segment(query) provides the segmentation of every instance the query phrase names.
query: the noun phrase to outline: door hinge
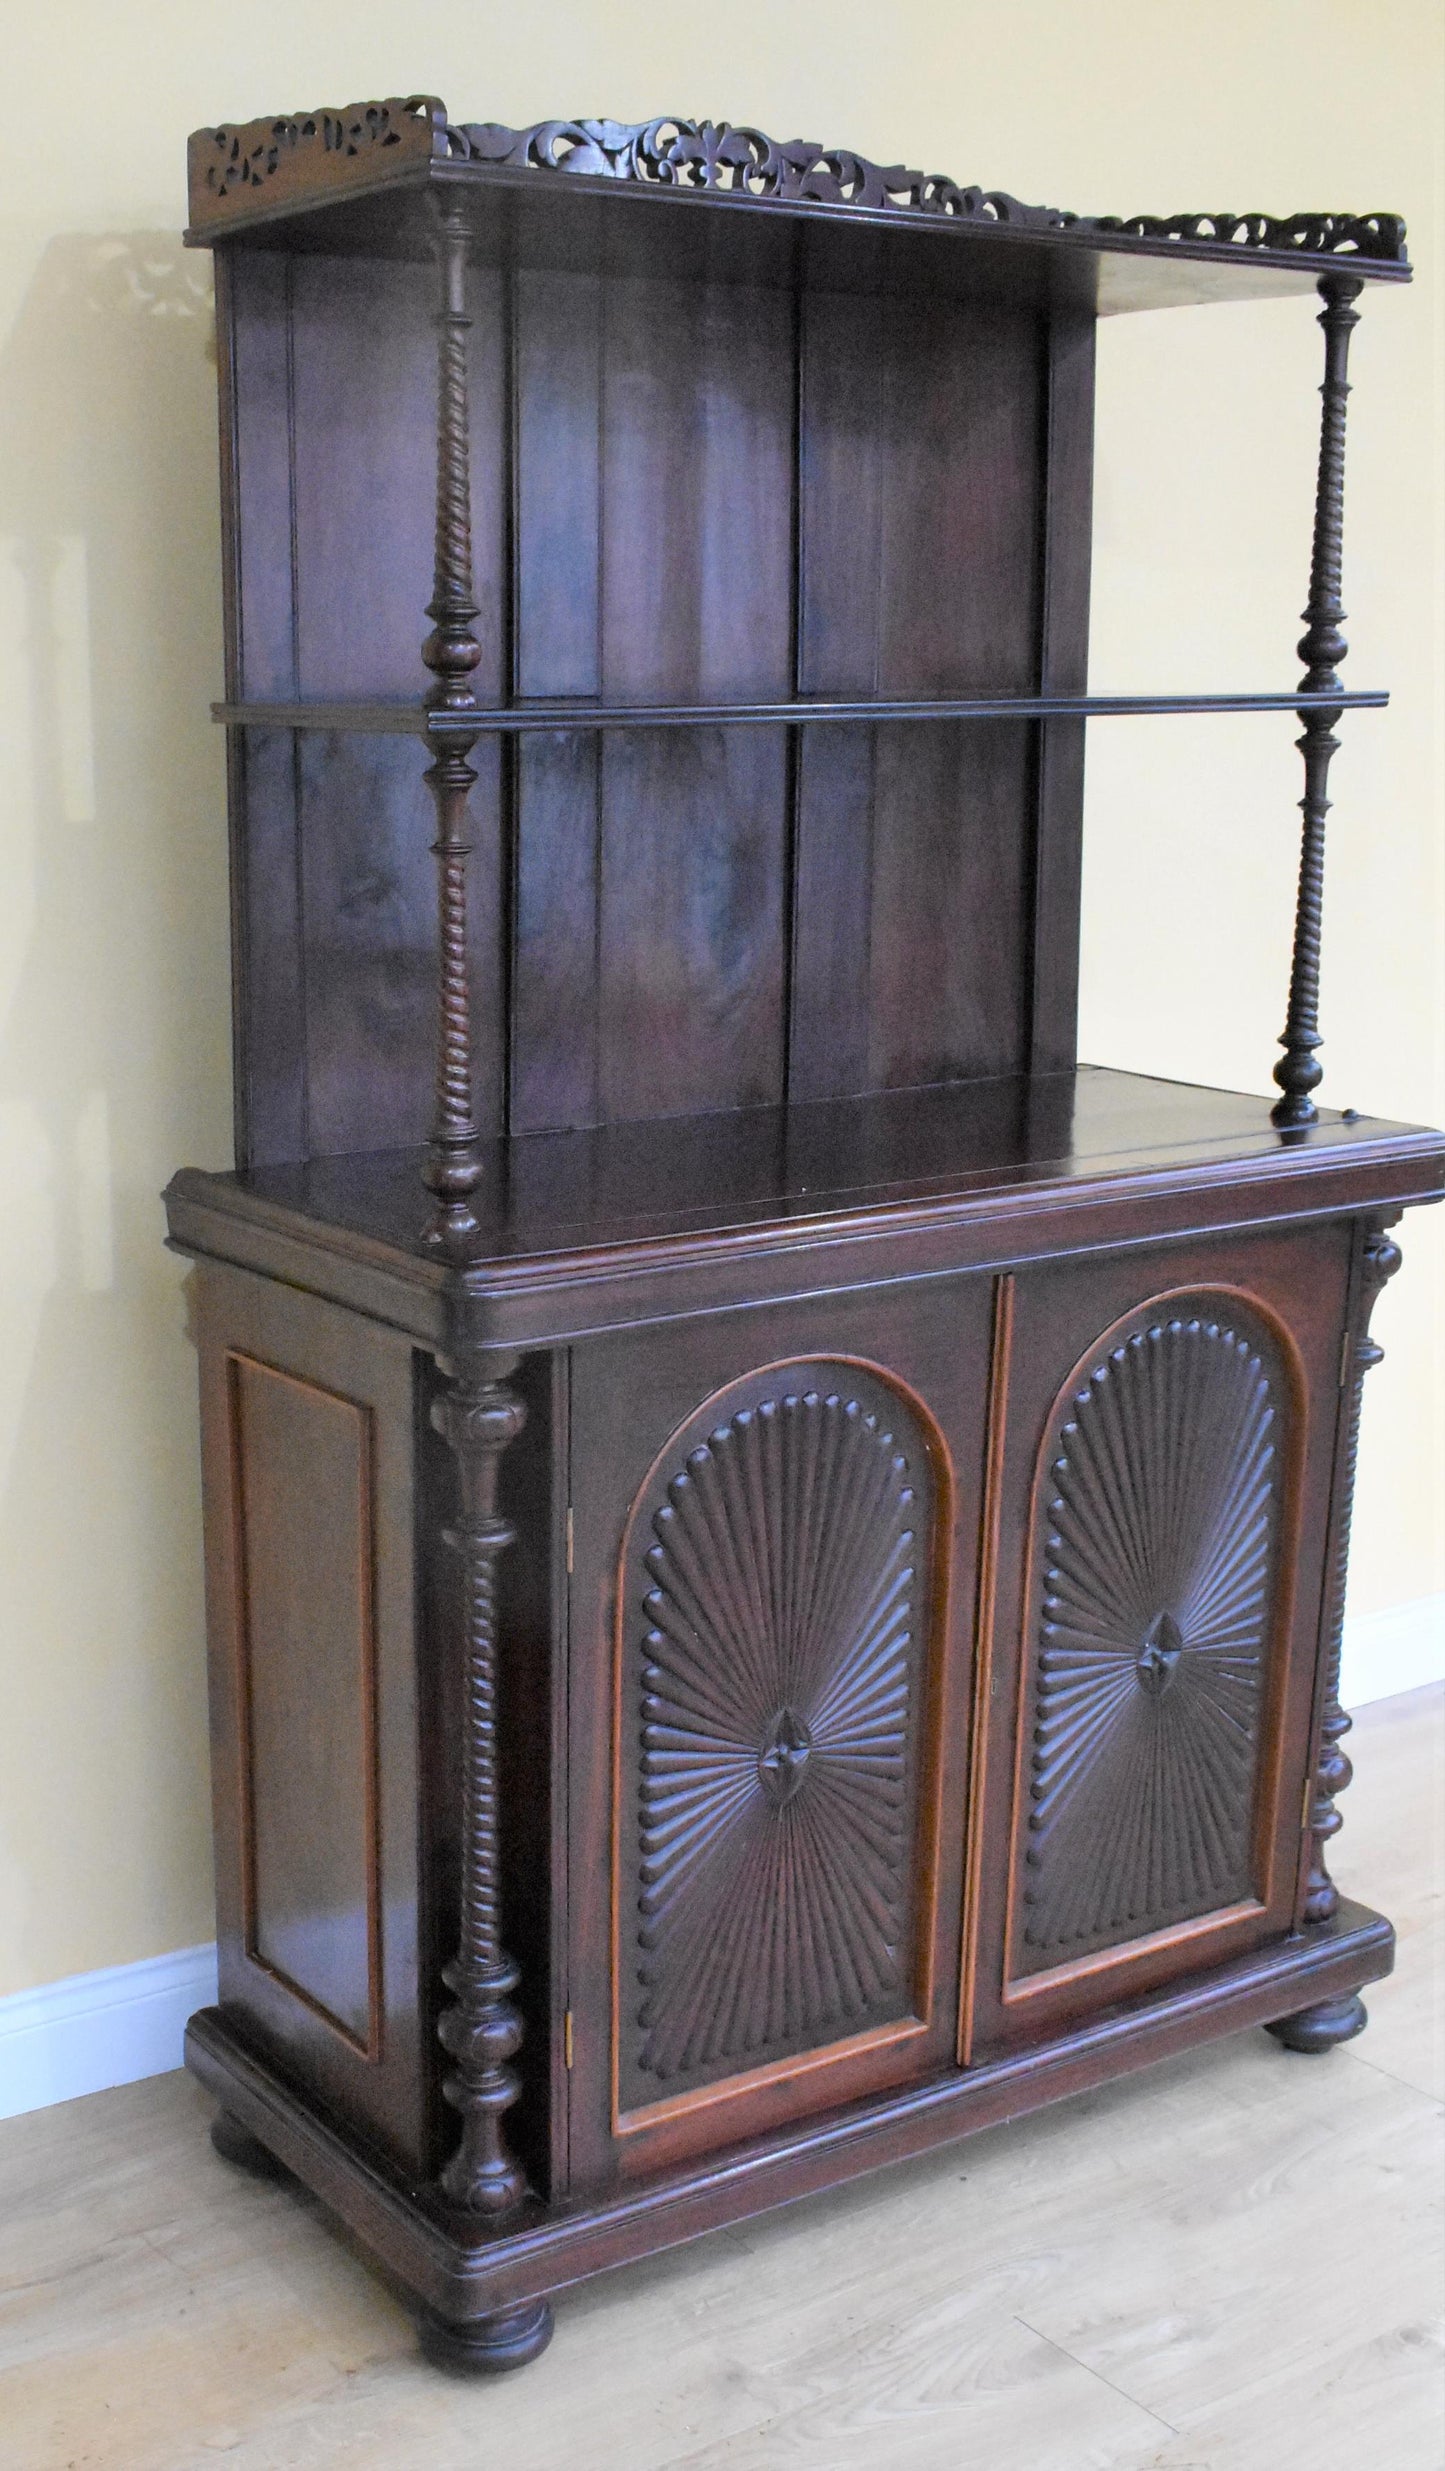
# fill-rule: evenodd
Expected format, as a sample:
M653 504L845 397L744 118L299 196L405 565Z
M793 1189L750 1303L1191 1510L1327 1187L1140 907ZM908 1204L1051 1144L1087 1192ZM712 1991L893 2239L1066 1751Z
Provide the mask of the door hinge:
M1354 1356L1354 1333L1347 1328L1342 1343L1339 1372L1339 1387L1342 1391L1348 1388Z
M574 1517L571 1505L566 1509L565 1524L565 1557L567 1575L572 1576L574 1569Z
M1309 1835L1312 1831L1312 1823L1316 1781L1313 1775L1308 1775L1305 1780L1302 1810L1302 1833Z
M563 2028L563 2053L565 2070L572 2071L574 2052L573 2027L573 2012L569 2009L564 2013Z

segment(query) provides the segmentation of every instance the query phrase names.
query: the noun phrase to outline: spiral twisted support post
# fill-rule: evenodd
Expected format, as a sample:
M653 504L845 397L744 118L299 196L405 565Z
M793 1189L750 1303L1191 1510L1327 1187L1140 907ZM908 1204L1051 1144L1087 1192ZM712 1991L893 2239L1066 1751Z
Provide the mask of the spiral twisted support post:
M1383 1351L1369 1335L1369 1321L1380 1291L1400 1265L1401 1253L1387 1231L1395 1217L1366 1220L1358 1236L1350 1311L1341 1366L1343 1398L1338 1429L1321 1639L1322 1655L1315 1730L1316 1756L1308 1790L1298 1919L1305 1924L1326 1924L1339 1909L1340 1897L1326 1865L1326 1849L1342 1824L1336 1800L1352 1780L1352 1765L1341 1744L1352 1723L1340 1700L1341 1656L1350 1535L1364 1376L1382 1357ZM1288 2050L1311 2055L1328 2052L1357 2035L1369 2022L1364 2004L1357 1992L1346 1992L1269 2023L1266 2029Z
M1342 1825L1335 1799L1351 1782L1352 1766L1341 1745L1352 1724L1339 1698L1346 1585L1364 1377L1382 1359L1383 1349L1369 1336L1369 1323L1378 1295L1400 1266L1401 1253L1382 1220L1367 1224L1358 1253L1352 1314L1345 1344L1343 1371L1345 1393L1340 1431L1325 1607L1324 1652L1314 1792L1309 1818L1309 1867L1301 1918L1311 1922L1327 1921L1338 1909L1339 1895L1326 1867L1325 1850Z
M1313 1094L1320 1081L1318 1008L1328 776L1338 742L1333 731L1343 708L1326 706L1300 712L1303 734L1298 742L1305 768L1302 841L1287 1018L1273 1075L1281 1093L1270 1118L1282 1130L1300 1130L1317 1120ZM1318 321L1325 335L1325 372L1309 598L1303 615L1307 630L1297 648L1306 667L1300 691L1327 694L1340 688L1338 668L1349 650L1340 628L1345 614L1341 601L1344 462L1349 342L1359 316L1353 305L1364 285L1359 277L1331 274L1321 278L1318 289L1324 304Z
M449 1388L433 1407L433 1422L455 1455L460 1511L444 1537L461 1559L464 1612L464 1676L458 1950L442 1977L453 1998L438 2022L439 2037L455 2067L444 2083L444 2097L461 2118L461 2139L440 2175L444 2193L471 2212L492 2218L510 2214L525 2193L525 2179L507 2147L502 2123L520 2088L510 2065L522 2041L521 2019L511 2001L519 1976L502 1943L500 1901L496 1564L514 1532L496 1506L501 1457L525 1424L525 1405L501 1377L514 1363L462 1358Z
M436 807L439 945L439 1002L433 1126L424 1175L437 1207L428 1235L436 1243L453 1246L476 1231L472 1198L482 1174L474 1109L474 1070L468 958L468 797L477 776L468 759L480 731L467 732L467 716L477 709L472 677L481 655L474 627L479 611L474 592L470 504L466 275L469 236L462 200L444 197L438 209L437 260L439 270L437 472L433 595L425 613L434 623L422 652L434 681L425 699L428 710L449 725L426 776Z

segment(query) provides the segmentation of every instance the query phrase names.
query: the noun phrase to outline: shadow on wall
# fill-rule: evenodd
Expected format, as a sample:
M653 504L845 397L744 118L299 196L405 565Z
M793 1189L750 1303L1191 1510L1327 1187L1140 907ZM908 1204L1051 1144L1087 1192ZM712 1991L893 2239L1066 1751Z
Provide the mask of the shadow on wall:
M158 1187L182 1158L220 1164L228 1158L227 963L223 758L206 712L221 671L217 623L213 343L209 260L185 253L172 233L54 239L0 357L0 703L12 752L0 777L0 1218L0 1595L11 1720L0 1748L0 1991L203 1937L209 1931L194 1388L176 1266L163 1255Z

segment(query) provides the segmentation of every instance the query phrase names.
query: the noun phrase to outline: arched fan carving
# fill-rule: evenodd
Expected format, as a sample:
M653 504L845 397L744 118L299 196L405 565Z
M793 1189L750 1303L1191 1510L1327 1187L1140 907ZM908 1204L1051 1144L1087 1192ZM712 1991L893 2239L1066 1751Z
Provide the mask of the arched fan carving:
M1039 1506L1044 1535L1020 1965L1024 1973L1224 1906L1252 1895L1256 1773L1276 1579L1280 1483L1276 1387L1257 1341L1217 1319L1162 1320L1134 1331L1090 1370L1054 1433Z
M920 1581L926 1568L931 1485L926 1454L901 1399L852 1367L806 1364L735 1386L693 1422L639 1507L625 1578L632 1702L638 1723L635 1890L624 1895L623 1924L632 1941L623 2053L643 2101L908 2013L912 1995L918 1738L925 1644L920 1638Z

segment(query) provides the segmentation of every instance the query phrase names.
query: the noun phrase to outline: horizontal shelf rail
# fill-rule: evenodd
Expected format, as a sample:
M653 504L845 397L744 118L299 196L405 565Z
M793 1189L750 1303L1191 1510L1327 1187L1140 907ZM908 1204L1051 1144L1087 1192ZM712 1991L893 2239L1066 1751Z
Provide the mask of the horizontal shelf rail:
M463 711L434 711L417 702L392 701L250 700L212 704L213 719L226 725L374 734L411 734L434 739L493 732L516 733L605 729L978 719L1094 718L1186 714L1331 711L1385 707L1390 699L1384 689L1329 693L1093 694L1005 695L892 700L800 698L777 702L682 705L644 705L578 701L518 703Z

